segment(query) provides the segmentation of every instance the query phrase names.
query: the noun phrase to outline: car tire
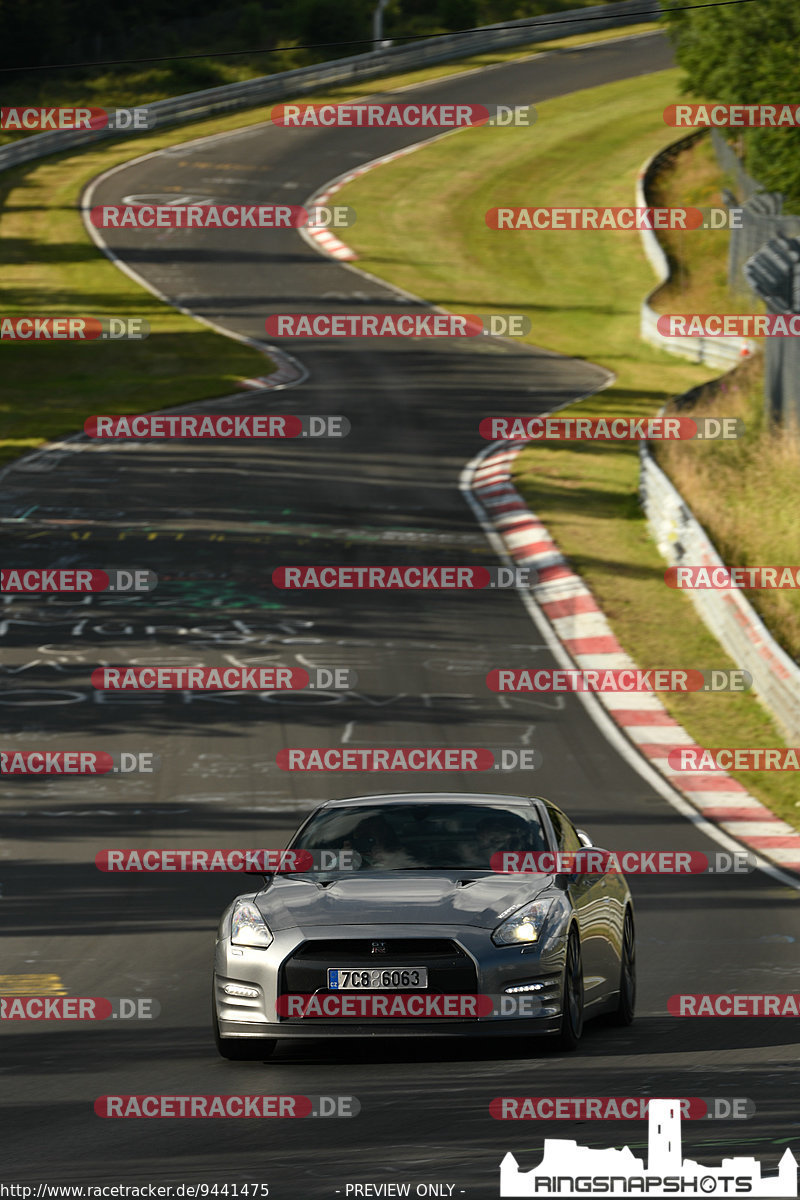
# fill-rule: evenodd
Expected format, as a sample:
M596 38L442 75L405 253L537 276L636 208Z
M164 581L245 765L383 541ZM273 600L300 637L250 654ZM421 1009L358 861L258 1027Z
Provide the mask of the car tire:
M584 1015L584 982L580 941L577 931L573 926L568 937L564 973L564 982L562 992L562 1013L560 1033L556 1037L561 1050L573 1051L577 1047L583 1031Z
M627 908L625 913L621 954L619 1001L613 1016L613 1024L624 1027L631 1026L635 1016L636 984L635 928L631 909Z
M235 1038L223 1037L220 1032L219 1023L215 1003L212 998L212 1006L214 1039L217 1050L222 1057L230 1061L254 1061L265 1060L271 1057L277 1046L277 1039L271 1038Z

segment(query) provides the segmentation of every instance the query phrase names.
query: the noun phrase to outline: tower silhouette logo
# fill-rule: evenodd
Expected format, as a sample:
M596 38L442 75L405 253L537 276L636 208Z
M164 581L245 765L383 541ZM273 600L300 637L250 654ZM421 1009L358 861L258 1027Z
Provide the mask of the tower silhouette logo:
M598 1150L580 1146L573 1140L545 1138L542 1161L539 1166L529 1171L520 1171L517 1161L509 1151L500 1164L500 1196L504 1198L520 1197L555 1198L601 1196L691 1197L696 1200L706 1197L798 1197L798 1166L794 1155L788 1147L780 1160L777 1175L763 1176L760 1161L751 1157L724 1158L720 1167L707 1167L682 1156L680 1100L675 1099L652 1099L648 1111L648 1149L647 1164L627 1147Z

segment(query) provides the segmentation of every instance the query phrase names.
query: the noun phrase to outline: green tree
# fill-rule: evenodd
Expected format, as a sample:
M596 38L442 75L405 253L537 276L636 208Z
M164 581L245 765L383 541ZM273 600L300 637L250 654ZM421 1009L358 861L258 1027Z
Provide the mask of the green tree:
M332 42L345 42L351 40L355 43L372 36L371 14L374 6L369 0L353 0L348 4L342 4L340 0L302 0L297 9L297 34L301 42L309 44ZM370 46L354 44L351 48L341 47L337 49L336 54L354 54L366 52ZM333 57L329 53L321 57Z
M800 3L796 0L746 0L740 4L688 11L671 11L662 18L675 45L677 62L684 71L683 91L697 100L727 104L797 104L800 99L800 59L797 48L800 37ZM800 212L800 130L788 127L779 129L731 129L725 136L742 140L747 171L769 190L782 192L786 198L785 211ZM687 9L692 0L678 0L681 9Z

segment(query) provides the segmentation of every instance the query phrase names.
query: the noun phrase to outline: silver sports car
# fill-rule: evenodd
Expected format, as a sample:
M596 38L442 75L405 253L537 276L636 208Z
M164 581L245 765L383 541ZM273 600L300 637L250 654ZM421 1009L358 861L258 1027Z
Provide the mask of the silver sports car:
M635 947L633 903L625 878L620 873L558 873L567 860L555 858L593 845L556 805L544 799L499 795L423 794L370 796L330 801L313 811L292 838L288 849L315 852L313 869L267 876L261 889L237 896L222 916L217 937L213 982L213 1017L217 1048L227 1059L267 1058L281 1039L381 1036L505 1036L552 1035L564 1049L575 1049L586 1019L607 1012L618 1025L631 1024L635 1002Z

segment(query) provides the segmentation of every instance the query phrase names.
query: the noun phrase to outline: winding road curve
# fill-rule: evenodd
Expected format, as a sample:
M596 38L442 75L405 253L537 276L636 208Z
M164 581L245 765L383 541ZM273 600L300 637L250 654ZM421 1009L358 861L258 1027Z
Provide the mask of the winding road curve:
M251 390L225 400L227 410L346 414L353 431L343 443L77 445L5 472L0 513L14 565L145 566L163 578L156 593L130 601L15 600L0 610L5 665L0 710L8 747L152 749L162 757L160 774L126 779L3 783L0 869L3 973L57 974L70 995L154 996L163 1008L158 1021L81 1028L19 1025L2 1031L2 1174L7 1180L99 1183L266 1181L272 1197L336 1197L351 1182L453 1183L455 1196L496 1197L499 1161L510 1148L525 1169L538 1162L543 1136L574 1137L586 1145L644 1144L645 1125L499 1124L487 1111L494 1095L643 1095L748 1096L758 1108L749 1123L685 1123L686 1149L713 1164L734 1150L759 1155L770 1170L796 1131L799 1051L793 1021L675 1021L666 1015L666 998L675 991L792 991L796 980L797 894L764 876L633 879L639 926L640 1016L627 1031L590 1026L578 1055L514 1046L288 1046L269 1063L226 1063L215 1055L209 1024L209 975L216 918L239 881L218 875L107 876L94 869L94 853L107 846L251 846L281 844L300 813L328 794L381 790L384 778L286 775L273 760L284 745L537 745L544 757L534 788L565 806L602 846L715 850L714 844L670 807L607 743L575 697L502 697L486 692L484 673L499 664L554 665L517 594L278 594L269 581L276 565L495 562L491 549L457 487L462 467L480 448L476 425L497 396L507 408L542 412L600 386L606 375L591 364L489 340L471 342L310 341L294 349L309 377L279 397ZM259 339L269 311L382 310L397 301L392 291L318 255L293 232L172 233L167 237L119 231L109 245L125 264L173 300L239 335ZM184 191L234 202L301 201L337 173L418 139L413 130L288 130L265 125L158 153L114 171L95 188L95 203L119 203L124 195ZM671 65L663 37L648 35L426 84L414 93L423 101L527 103ZM88 680L94 665L155 662L169 664L338 665L356 668L360 682L349 694L286 697L172 695L97 697ZM261 1093L355 1094L363 1111L352 1121L283 1122L113 1121L94 1116L93 1099L107 1093ZM523 774L448 778L447 787L515 792L532 785ZM441 776L414 777L388 786L442 787Z

